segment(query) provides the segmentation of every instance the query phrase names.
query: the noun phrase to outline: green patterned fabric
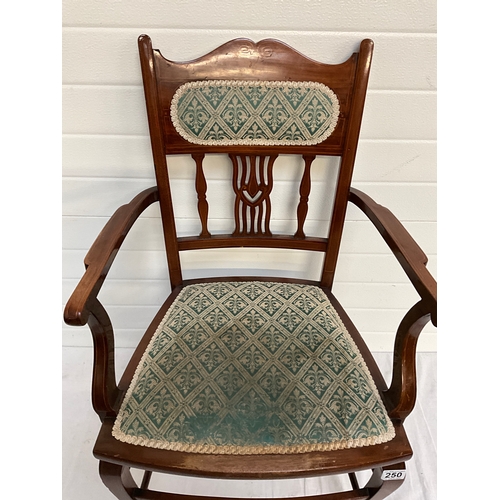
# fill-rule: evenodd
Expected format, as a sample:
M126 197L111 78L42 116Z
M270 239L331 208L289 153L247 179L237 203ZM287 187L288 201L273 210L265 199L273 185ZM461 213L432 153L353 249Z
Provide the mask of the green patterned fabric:
M251 281L245 282L220 282L187 286L179 294L147 348L124 400L113 429L113 435L119 440L138 445L189 452L234 454L295 453L365 446L385 442L394 437L394 429L360 353L327 297L318 286Z
M325 85L314 82L293 82L219 81L214 80L190 82L181 86L176 92L172 100L171 111L172 122L178 133L186 140L192 143L206 145L313 145L323 141L334 131L339 115L339 101L334 92Z

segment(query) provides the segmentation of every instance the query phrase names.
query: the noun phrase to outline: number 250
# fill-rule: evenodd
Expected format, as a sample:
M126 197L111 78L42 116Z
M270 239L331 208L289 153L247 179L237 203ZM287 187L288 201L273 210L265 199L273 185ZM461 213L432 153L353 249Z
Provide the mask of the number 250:
M405 476L405 471L398 470L394 470L390 471L384 471L382 475L382 479L384 480L397 479L403 479Z

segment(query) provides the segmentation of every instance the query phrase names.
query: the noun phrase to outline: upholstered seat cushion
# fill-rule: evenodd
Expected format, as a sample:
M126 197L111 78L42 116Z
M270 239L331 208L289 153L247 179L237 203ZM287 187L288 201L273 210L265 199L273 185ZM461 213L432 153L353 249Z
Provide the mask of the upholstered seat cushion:
M328 298L320 288L301 284L248 282L219 282L191 285L182 289L163 320L145 352L122 404L112 432L116 439L133 444L157 448L202 453L242 454L293 453L365 446L385 442L394 437L394 429L363 359Z

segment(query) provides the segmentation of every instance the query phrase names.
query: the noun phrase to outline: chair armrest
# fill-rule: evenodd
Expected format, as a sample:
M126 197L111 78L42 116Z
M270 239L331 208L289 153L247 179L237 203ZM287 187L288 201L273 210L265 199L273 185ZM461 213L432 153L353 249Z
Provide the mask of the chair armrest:
M427 261L427 256L418 245L394 214L358 189L350 188L349 200L363 211L372 222L384 239L401 265L431 314L432 324L437 325L437 283L426 267Z
M378 204L366 194L351 187L349 200L361 209L372 222L391 249L422 299L409 310L399 325L395 340L392 379L390 388L382 393L390 417L403 422L413 409L416 401L417 388L416 365L416 347L420 333L429 320L437 326L437 283L426 268L427 257L397 218L386 208Z
M85 257L84 262L86 270L66 305L64 313L64 321L68 324L74 326L81 326L87 324L89 313L89 306L95 299L104 281L114 259L123 241L134 223L142 212L150 205L158 200L158 190L156 186L143 191L133 198L131 202L117 209L100 233Z

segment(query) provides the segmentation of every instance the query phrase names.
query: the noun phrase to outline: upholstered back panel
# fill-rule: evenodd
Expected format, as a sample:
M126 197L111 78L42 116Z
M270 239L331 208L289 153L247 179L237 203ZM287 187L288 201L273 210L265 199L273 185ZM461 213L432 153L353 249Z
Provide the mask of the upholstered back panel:
M175 130L190 143L211 146L217 145L226 146L237 145L254 146L297 145L302 146L319 144L331 135L337 125L339 114L339 101L334 92L324 85L316 82L298 82L276 81L264 82L229 80L206 80L186 83L177 90L172 101L171 117Z

